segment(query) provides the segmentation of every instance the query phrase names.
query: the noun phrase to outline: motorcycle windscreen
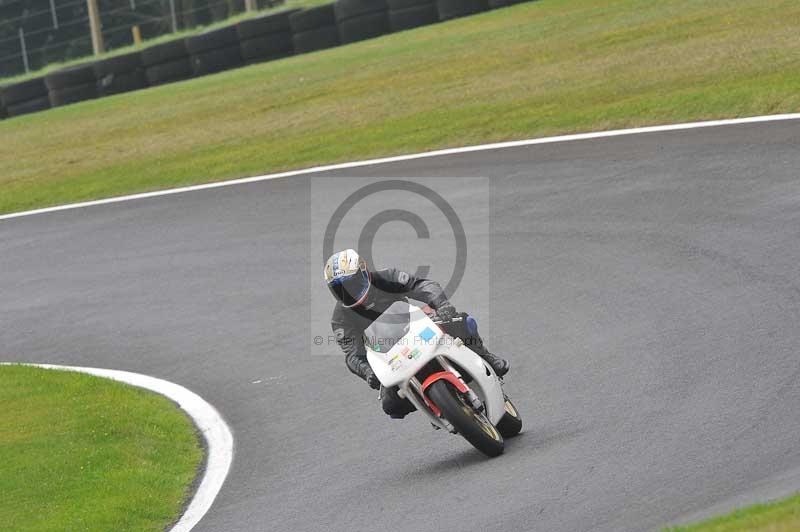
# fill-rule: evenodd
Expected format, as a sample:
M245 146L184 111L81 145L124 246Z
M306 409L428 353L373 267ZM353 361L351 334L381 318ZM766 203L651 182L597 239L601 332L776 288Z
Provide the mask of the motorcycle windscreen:
M405 301L398 301L393 304L364 331L364 340L367 346L376 352L384 354L389 352L394 346L401 342L409 331L411 319L411 313L409 303Z

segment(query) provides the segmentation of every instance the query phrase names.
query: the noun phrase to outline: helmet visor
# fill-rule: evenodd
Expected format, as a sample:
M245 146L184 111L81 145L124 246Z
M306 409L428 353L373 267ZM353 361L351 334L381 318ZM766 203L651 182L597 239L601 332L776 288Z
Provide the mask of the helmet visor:
M354 274L349 276L333 279L328 285L333 295L347 307L353 306L365 296L369 288L370 284L368 271L362 270Z

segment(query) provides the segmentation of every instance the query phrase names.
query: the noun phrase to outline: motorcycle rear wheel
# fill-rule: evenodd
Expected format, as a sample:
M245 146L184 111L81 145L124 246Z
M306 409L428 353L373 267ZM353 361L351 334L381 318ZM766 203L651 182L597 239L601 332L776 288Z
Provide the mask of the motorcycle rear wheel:
M433 383L427 390L428 397L440 410L443 417L452 424L459 434L477 449L489 457L495 457L503 453L504 447L503 435L489 421L484 414L475 411L455 388L448 381L440 380Z

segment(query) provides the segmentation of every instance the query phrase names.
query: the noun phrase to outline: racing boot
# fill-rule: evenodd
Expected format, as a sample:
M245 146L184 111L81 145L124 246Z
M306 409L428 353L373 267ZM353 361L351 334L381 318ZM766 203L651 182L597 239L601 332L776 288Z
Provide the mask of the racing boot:
M510 363L505 359L491 353L485 347L481 338L477 335L473 335L466 338L465 345L471 349L488 363L492 368L498 377L504 376L510 369Z
M484 359L492 368L499 378L503 376L510 370L510 364L507 360L489 352L485 346L482 339L477 331L477 325L473 318L468 316L466 319L467 334L464 339L465 345L471 349Z
M509 371L510 367L510 363L505 359L495 355L487 351L483 353L478 353L492 368L498 377L502 377Z

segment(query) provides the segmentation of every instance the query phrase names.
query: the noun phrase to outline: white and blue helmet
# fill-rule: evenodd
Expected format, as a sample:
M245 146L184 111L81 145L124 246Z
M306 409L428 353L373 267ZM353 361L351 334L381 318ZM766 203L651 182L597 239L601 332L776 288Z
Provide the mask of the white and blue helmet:
M353 249L347 249L333 254L326 262L324 269L325 279L328 287L336 299L340 301L345 308L349 308L359 305L365 300L371 284L370 274L365 260Z

